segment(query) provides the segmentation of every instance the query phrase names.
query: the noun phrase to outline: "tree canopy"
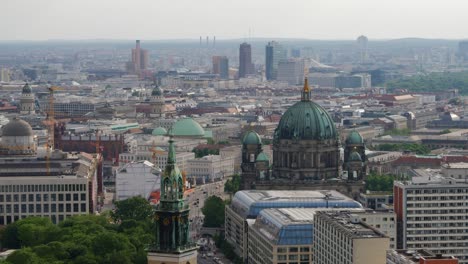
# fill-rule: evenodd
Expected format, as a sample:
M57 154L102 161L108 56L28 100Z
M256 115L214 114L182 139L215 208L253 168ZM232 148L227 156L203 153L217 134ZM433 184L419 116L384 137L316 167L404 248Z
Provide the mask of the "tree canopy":
M232 178L227 180L224 186L224 191L228 193L234 194L235 193L239 190L240 186L241 178L239 174L235 174Z
M413 92L427 92L442 91L450 89L458 89L461 94L468 94L468 72L443 72L441 73L432 73L403 78L391 81L386 83L387 87L390 91L396 89L407 89Z
M376 147L377 150L386 151L410 151L420 155L424 155L430 153L430 149L427 147L423 145L419 144L391 144L385 143L387 144L381 144Z
M87 215L69 217L55 226L48 218L32 217L25 218L10 224L3 229L1 235L3 248L18 249L4 261L0 263L15 264L31 263L36 264L61 264L65 263L76 264L146 264L147 260L145 248L153 242L154 238L153 226L151 220L153 214L151 206L144 198L132 198L116 203L116 210L112 215L113 221L105 216Z
M211 196L206 199L203 207L201 210L205 217L204 220L204 226L207 227L220 227L224 226L225 216L225 203L220 197L216 196Z
M394 176L390 175L383 175L371 174L367 176L366 181L366 190L371 191L376 191L391 192L393 189L393 184L395 179Z

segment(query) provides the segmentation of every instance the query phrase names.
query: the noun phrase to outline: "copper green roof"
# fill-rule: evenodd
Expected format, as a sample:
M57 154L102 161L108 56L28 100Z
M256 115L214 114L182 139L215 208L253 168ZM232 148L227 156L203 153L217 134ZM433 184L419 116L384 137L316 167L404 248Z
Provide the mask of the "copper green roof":
M171 129L171 133L173 136L194 137L203 137L205 136L205 132L203 128L196 121L191 118L183 118L185 119L181 119L174 123Z
M166 129L162 127L157 127L159 128L155 128L152 132L152 135L167 135L167 131Z
M26 83L22 89L22 93L24 94L25 93L32 93L32 90L28 83Z
M362 160L362 159L359 153L355 151L354 151L350 154L349 161L357 161L361 162Z
M259 161L261 162L265 161L269 162L269 159L267 155L263 152L261 152L257 157L256 161L259 162Z
M161 96L162 94L162 90L157 86L155 86L152 91L151 95L154 96Z
M282 117L277 128L276 128L274 136L275 140L285 139L306 140L313 140L336 139L339 137L338 136L335 125L332 119L325 109L313 102L308 100L306 93L302 101L298 102L289 108Z
M254 131L248 131L243 138L243 139L242 143L245 145L257 145L262 144L262 142L260 136Z
M363 144L363 139L359 132L355 131L351 131L351 132L348 136L346 140L346 144Z

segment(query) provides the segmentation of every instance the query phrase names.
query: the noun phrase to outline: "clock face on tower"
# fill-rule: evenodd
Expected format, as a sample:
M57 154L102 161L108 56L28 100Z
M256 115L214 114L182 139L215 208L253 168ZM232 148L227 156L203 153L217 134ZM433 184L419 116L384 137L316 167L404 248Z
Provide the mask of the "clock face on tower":
M167 226L168 224L169 226L170 220L170 219L166 217L163 221L163 224Z

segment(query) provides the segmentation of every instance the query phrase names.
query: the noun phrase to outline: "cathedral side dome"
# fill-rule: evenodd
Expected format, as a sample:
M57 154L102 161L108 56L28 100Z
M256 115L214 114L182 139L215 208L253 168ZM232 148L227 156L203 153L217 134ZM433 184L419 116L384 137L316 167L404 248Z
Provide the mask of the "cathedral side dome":
M160 86L155 86L151 93L152 96L161 96L162 94L162 90L158 87Z
M362 162L362 160L361 155L357 152L355 151L351 153L349 159L350 162L355 162L357 161Z
M354 145L363 144L364 142L362 137L359 132L356 131L352 131L348 136L346 139L346 144L350 144Z
M260 136L254 131L249 131L243 138L243 139L242 143L245 145L258 145L262 144L262 142Z

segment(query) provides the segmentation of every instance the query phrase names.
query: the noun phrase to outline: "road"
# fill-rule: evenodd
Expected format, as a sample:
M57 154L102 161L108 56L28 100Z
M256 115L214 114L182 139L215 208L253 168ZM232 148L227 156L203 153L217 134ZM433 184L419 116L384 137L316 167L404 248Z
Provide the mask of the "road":
M193 192L188 195L186 199L190 206L189 218L191 222L190 232L192 239L197 239L199 230L202 226L204 217L201 209L204 205L205 199L213 195L215 195L225 199L224 186L226 180L216 181L218 182L208 183L203 185L199 185L194 188Z

